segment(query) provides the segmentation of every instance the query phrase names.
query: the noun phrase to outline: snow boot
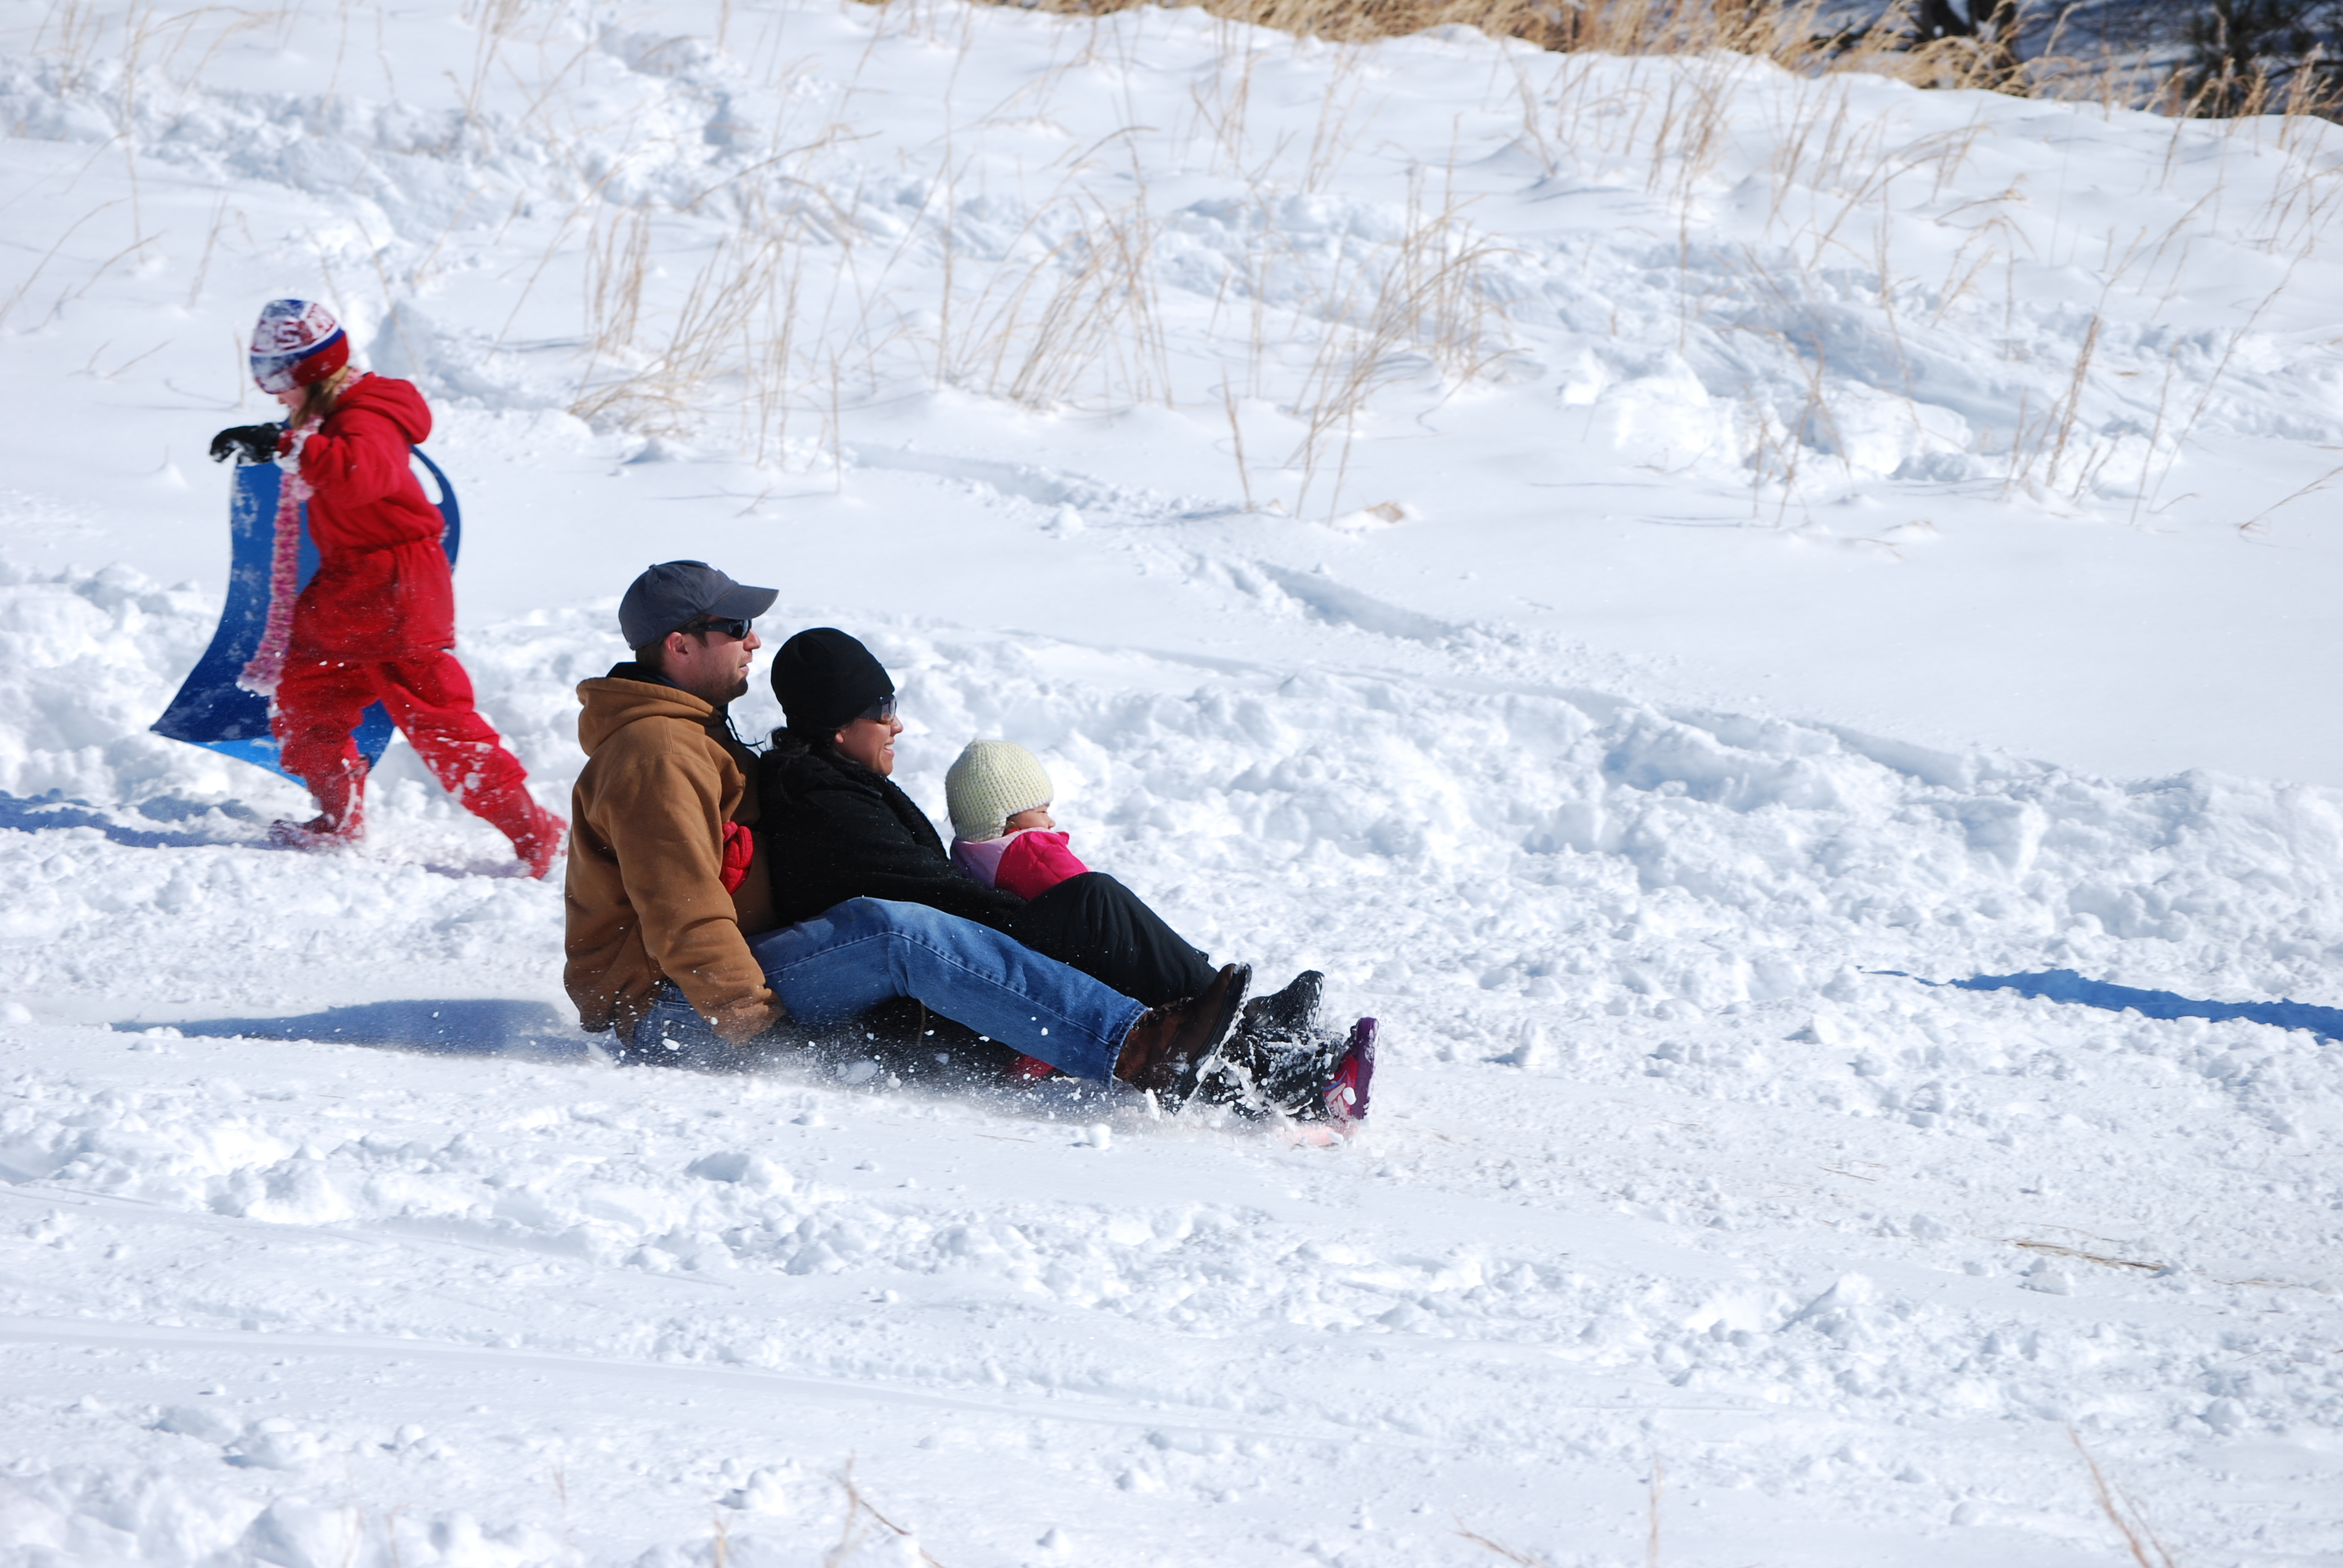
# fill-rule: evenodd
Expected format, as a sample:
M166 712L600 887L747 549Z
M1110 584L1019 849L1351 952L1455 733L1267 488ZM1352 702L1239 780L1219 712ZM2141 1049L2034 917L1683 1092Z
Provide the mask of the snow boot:
M1223 966L1203 993L1182 1002L1149 1010L1132 1026L1119 1053L1113 1075L1120 1081L1156 1094L1167 1109L1177 1110L1196 1090L1200 1069L1215 1052L1235 1020L1250 980L1250 965L1232 964Z
M512 835L513 849L527 866L528 877L538 879L545 879L557 857L562 853L568 827L568 820L549 810L536 806L533 820L518 833Z
M273 822L267 837L272 845L305 849L322 849L353 846L364 837L364 796L369 768L362 757L344 759L303 780L320 813L305 824L283 819Z
M322 814L303 824L282 819L272 822L267 834L268 842L278 847L314 851L335 849L354 846L363 839L363 817L354 807L347 815L338 819L328 814Z
M1249 1117L1283 1116L1313 1121L1322 1115L1321 1091L1333 1071L1343 1049L1341 1040L1318 1030L1296 1040L1274 1040L1240 1030L1202 1069L1200 1093L1208 1103L1228 1104Z
M1247 1001L1243 1009L1241 1031L1261 1040L1296 1041L1307 1039L1316 1028L1324 980L1322 972L1312 970L1301 972L1280 991Z
M1246 1002L1237 1027L1222 1049L1202 1066L1198 1093L1205 1103L1230 1105L1246 1116L1291 1115L1307 1118L1317 1112L1316 1092L1331 1071L1340 1047L1316 1026L1324 978L1321 971L1304 970L1280 991Z

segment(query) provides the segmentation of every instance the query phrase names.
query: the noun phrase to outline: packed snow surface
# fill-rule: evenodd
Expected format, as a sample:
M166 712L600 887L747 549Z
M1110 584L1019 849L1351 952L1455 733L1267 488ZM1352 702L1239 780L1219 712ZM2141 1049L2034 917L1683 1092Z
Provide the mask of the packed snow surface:
M0 520L0 1563L10 1564L1715 1564L2343 1563L2343 1050L2304 1032L1920 984L2050 970L2211 1001L2343 1005L2336 448L2343 445L2338 134L2318 122L2193 123L1707 59L1556 57L1462 31L1342 49L1151 8L1091 20L960 5L478 4L236 11L19 3L0 13L0 333L8 353ZM1347 1143L1072 1091L915 1094L860 1062L722 1077L616 1069L574 1029L558 982L562 902L393 749L362 850L314 858L264 846L296 788L148 733L219 610L227 481L201 457L214 428L264 417L240 345L263 298L328 299L376 368L419 382L466 511L461 657L548 805L576 775L573 686L619 658L614 603L644 563L692 555L782 592L765 633L836 623L868 639L903 689L902 781L931 811L964 739L1005 734L1044 757L1077 851L1267 982L1321 967L1335 1010L1383 1020L1373 1121Z

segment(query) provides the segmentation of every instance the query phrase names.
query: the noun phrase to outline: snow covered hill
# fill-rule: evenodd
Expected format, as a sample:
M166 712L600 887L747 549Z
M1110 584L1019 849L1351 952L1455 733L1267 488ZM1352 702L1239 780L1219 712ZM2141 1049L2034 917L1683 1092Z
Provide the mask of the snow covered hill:
M8 357L0 521L0 1563L2114 1563L2132 1518L2187 1566L2343 1559L2343 1056L2317 1029L2129 1012L1920 982L2057 970L2204 1002L2343 1003L2333 475L2343 430L2334 234L2343 142L2319 123L2188 123L1704 59L1560 58L1460 33L1342 50L1152 9L1089 22L967 5L484 4L188 13L25 3L0 15L0 329ZM419 381L466 507L462 658L548 804L576 774L572 686L616 659L615 595L647 560L699 555L783 590L768 630L838 623L871 641L904 688L903 782L931 809L963 739L1005 733L1046 757L1075 843L1223 956L1329 971L1337 1005L1385 1021L1374 1125L1343 1148L1071 1096L923 1098L857 1068L713 1079L612 1070L571 1030L558 982L561 905L394 749L364 851L317 859L261 846L289 786L147 733L218 610L226 479L200 457L212 429L257 414L240 341L263 297L327 297L381 369Z

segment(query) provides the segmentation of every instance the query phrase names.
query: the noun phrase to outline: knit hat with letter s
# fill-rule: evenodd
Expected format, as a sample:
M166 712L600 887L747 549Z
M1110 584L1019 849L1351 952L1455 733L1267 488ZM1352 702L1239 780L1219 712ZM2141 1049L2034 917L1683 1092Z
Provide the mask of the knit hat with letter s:
M264 305L250 346L250 368L261 390L274 394L290 392L328 378L349 362L347 335L326 307L316 302L284 297Z
M999 839L1005 831L1008 819L1024 811L1048 806L1055 796L1048 773L1032 753L1021 746L1007 740L980 739L970 742L946 772L947 806L956 835L971 842Z

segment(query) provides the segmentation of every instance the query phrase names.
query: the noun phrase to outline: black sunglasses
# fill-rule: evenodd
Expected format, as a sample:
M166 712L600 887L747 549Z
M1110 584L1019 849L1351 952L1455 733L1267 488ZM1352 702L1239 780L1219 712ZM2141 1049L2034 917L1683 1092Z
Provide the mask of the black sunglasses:
M891 694L880 701L872 705L855 716L856 719L886 723L894 720L897 711L897 697Z
M720 631L735 641L746 639L753 625L753 618L704 618L694 621L679 629L688 634L703 634L709 631Z

